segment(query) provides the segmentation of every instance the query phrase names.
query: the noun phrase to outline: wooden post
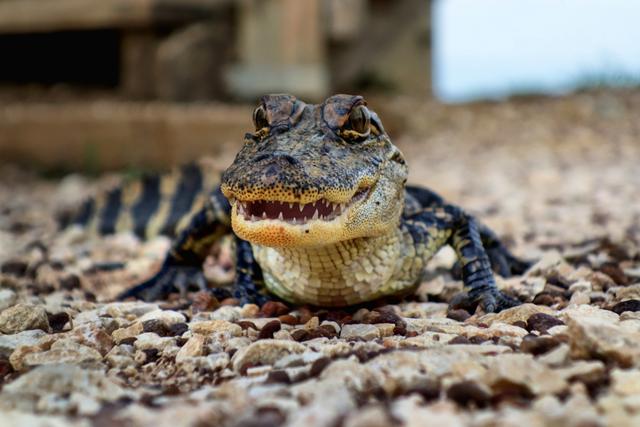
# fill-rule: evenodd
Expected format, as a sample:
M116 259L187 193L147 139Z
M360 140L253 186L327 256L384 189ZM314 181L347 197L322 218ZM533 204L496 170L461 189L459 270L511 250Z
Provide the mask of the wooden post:
M325 96L329 85L329 79L325 63L326 58L322 22L321 23L322 4L321 0L245 0L240 3L238 38L239 62L232 67L226 75L232 92L242 97L252 99L266 92L290 92L307 99L316 100Z

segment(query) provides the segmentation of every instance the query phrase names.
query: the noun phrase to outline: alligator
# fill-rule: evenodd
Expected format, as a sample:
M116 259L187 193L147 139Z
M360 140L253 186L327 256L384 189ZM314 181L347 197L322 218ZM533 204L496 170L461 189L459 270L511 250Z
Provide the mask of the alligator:
M289 303L328 307L353 306L387 296L411 294L420 282L427 262L445 245L451 246L457 254L459 271L467 291L465 299L492 313L521 303L498 290L492 270L505 277L523 272L531 264L514 256L492 231L462 209L445 201L431 190L407 184L408 167L403 154L391 141L379 118L361 96L335 95L316 105L307 104L291 95L278 94L263 96L253 114L254 131L245 135L244 145L220 179L206 161L187 165L166 176L147 176L138 182L120 187L86 202L72 221L103 234L129 229L142 238L162 234L174 237L161 269L149 279L125 291L119 298L160 299L177 290L183 293L194 288L211 292L220 297L232 296L242 303L263 303L275 296ZM213 244L230 232L234 235L236 261L234 285L230 288L209 288L201 267Z

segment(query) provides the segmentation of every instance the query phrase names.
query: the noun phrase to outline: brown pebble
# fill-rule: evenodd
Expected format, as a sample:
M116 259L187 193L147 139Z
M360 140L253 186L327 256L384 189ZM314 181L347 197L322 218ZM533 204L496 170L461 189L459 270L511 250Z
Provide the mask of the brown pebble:
M471 316L470 313L463 309L457 309L453 310L448 310L447 314L447 318L461 322L463 322L469 318Z
M119 345L133 345L137 339L137 337L130 337L122 339L119 343Z
M141 350L146 354L145 362L143 363L151 363L156 362L159 358L159 350L154 348L150 349Z
M183 322L179 322L181 323L177 323L173 324L169 327L168 334L170 336L180 336L186 332L189 328L187 324Z
M339 324L341 324L343 319L350 315L346 312L341 310L331 310L333 311L328 311L322 320L334 321Z
M165 337L171 335L168 327L161 321L157 319L151 319L143 322L143 332L147 333L151 332L155 333L161 337Z
M70 291L74 289L80 289L81 287L81 283L80 279L77 275L73 274L71 274L67 276L59 279L59 284L61 288L61 289Z
M269 339L273 338L273 334L281 329L281 322L278 320L274 320L265 324L258 334L258 339Z
M540 305L549 306L553 305L556 301L555 297L550 294L551 293L545 292L540 292L535 296L533 300L533 304Z
M560 344L560 340L554 337L548 336L538 336L531 334L524 336L520 345L520 351L525 353L529 353L537 356L546 353L556 347Z
M472 344L470 340L466 337L461 335L459 335L449 341L448 344Z
M47 313L48 321L51 328L54 333L62 331L65 325L69 322L70 318L66 312L58 312L60 313L51 314Z
M420 385L416 385L405 390L401 390L402 394L410 394L415 393L420 395L427 402L429 402L438 399L440 396L441 387L438 381L431 379L427 379L426 381L422 381Z
M512 325L518 327L522 328L523 329L527 329L527 323L522 320L518 320L514 322L513 321Z
M248 321L242 320L244 321L238 321L237 324L244 330L246 330L250 328L255 330L259 330L259 329L255 324L254 322Z
M472 336L468 338L471 344L481 344L487 341L489 341L485 338L477 335L476 336Z
M283 370L274 370L269 372L266 380L265 381L266 384L280 383L287 384L291 383L291 380L288 374Z
M0 358L0 385L2 384L3 380L3 378L14 371L12 366L8 359L2 358Z
M298 319L294 316L290 314L286 314L284 315L278 316L278 320L279 320L284 324L291 325L295 325L299 324Z
M338 336L338 334L334 328L335 327L333 327L329 325L321 325L314 331L316 331L322 336L328 338L333 338L337 336Z
M205 291L201 291L194 294L193 299L191 306L192 312L195 313L215 310L216 308L220 306L220 302L209 292Z
M291 334L292 338L296 341L305 341L311 339L311 335L310 332L304 329L297 329L299 330L294 330Z
M302 307L298 308L299 316L299 320L301 324L306 324L313 316L313 314L311 310L307 307Z
M547 332L552 327L560 325L565 325L563 321L552 316L544 313L535 313L528 318L527 323L527 331L537 331L543 334Z
M605 263L600 267L599 271L605 274L611 278L618 286L625 286L629 285L629 280L620 267L615 263Z
M319 359L318 359L313 362L310 371L310 375L311 377L315 377L319 375L331 362L330 358L324 357Z
M259 314L260 317L275 317L286 314L290 313L290 308L281 302L275 301L269 301L262 305Z
M627 300L618 303L614 305L610 310L616 313L621 314L626 311L635 312L640 311L640 300Z
M226 298L221 301L220 300L220 305L223 306L237 306L241 303L240 302L238 299L234 298Z
M5 262L2 266L0 270L3 273L11 275L18 277L22 277L26 274L28 266L26 262L21 261L17 260L12 260Z
M483 408L489 404L492 397L489 390L474 381L467 380L452 385L447 391L447 397L461 406L466 407L473 406Z

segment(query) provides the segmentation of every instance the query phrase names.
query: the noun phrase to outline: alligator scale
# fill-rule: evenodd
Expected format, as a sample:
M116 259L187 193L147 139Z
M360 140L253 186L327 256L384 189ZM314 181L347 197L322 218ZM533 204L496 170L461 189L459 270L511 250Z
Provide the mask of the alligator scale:
M174 241L161 269L151 279L128 290L121 298L134 297L150 300L161 298L177 289L183 291L192 286L208 289L201 266L212 245L225 234L233 232L235 236L236 270L235 282L231 290L209 289L216 294L228 293L242 302L263 303L271 294L291 303L333 307L354 305L389 295L400 295L412 292L420 281L426 263L443 245L451 245L457 254L462 275L470 299L479 303L489 312L519 304L516 300L501 293L496 287L492 269L504 276L522 272L528 264L514 257L500 242L494 233L458 207L448 204L430 190L406 185L408 171L403 155L388 137L380 120L360 96L336 95L317 105L309 105L289 95L270 95L262 98L253 115L254 132L246 134L243 147L217 184L212 170L201 163L183 167L179 172L163 177L148 177L136 184L135 191L126 186L87 203L74 222L91 227L104 234L128 228L143 238L159 233L174 236Z

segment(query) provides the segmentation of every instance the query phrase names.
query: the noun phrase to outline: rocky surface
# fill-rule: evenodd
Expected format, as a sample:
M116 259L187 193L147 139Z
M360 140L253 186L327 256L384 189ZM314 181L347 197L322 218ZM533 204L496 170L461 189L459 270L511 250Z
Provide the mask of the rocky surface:
M56 231L51 213L86 192L109 184L109 177L93 184L75 176L53 183L10 168L0 170L0 414L7 425L248 426L405 426L438 425L461 426L640 426L640 129L635 113L640 107L639 93L594 93L562 99L527 99L498 104L445 107L396 99L387 104L390 131L404 130L398 140L411 162L413 180L431 186L476 214L497 231L520 256L538 260L522 277L498 278L499 285L525 304L496 314L448 309L448 303L462 286L448 271L453 257L446 250L433 260L417 294L403 301L383 301L352 309L331 310L275 304L237 306L233 300L219 301L204 292L157 302L112 302L113 295L157 269L168 243L164 238L142 243L126 233L98 240L79 230ZM212 283L229 281L230 263L227 245L219 246L205 266Z

